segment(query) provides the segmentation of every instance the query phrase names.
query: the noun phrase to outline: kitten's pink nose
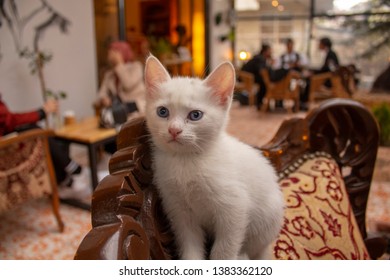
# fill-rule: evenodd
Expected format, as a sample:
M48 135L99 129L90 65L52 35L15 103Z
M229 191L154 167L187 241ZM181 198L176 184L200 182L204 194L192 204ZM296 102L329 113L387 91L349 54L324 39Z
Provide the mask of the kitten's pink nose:
M181 133L182 133L182 130L179 128L170 127L168 130L170 134L171 134L174 139Z

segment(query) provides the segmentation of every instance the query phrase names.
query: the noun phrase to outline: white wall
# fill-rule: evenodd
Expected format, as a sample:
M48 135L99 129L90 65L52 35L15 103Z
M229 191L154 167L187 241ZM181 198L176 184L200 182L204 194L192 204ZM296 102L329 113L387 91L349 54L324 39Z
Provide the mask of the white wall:
M232 51L231 42L228 40L222 42L219 40L219 36L229 33L230 27L227 21L228 14L230 10L230 0L215 0L210 2L210 16L209 20L210 24L209 40L210 44L210 62L209 69L212 70L216 68L221 62L228 61L232 61ZM218 25L215 24L215 16L218 12L222 12L223 16L222 22Z
M44 71L47 88L56 91L64 90L68 95L67 99L61 101L61 112L68 110L74 110L78 119L93 114L92 104L96 97L97 87L97 73L95 49L95 38L93 8L93 0L66 0L46 0L52 7L71 22L67 34L61 33L58 27L51 27L45 33L39 45L41 50L48 51L53 54L53 59L45 66ZM42 96L38 76L30 74L27 59L19 57L16 51L14 42L7 24L3 21L0 31L0 91L3 99L12 111L22 111L40 107L42 103ZM33 51L33 39L34 27L48 16L48 12L42 12L24 28L21 38L23 38L22 45ZM42 4L39 0L15 0L21 18Z

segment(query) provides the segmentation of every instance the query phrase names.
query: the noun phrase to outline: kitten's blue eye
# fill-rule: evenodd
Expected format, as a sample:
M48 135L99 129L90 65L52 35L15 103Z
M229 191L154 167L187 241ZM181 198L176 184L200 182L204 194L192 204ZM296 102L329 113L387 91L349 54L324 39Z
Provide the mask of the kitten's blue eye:
M157 115L162 118L167 118L169 115L169 110L165 107L161 106L157 108Z
M201 119L203 116L203 112L202 112L198 110L193 110L195 111L191 111L188 116L189 119L193 121L197 121Z

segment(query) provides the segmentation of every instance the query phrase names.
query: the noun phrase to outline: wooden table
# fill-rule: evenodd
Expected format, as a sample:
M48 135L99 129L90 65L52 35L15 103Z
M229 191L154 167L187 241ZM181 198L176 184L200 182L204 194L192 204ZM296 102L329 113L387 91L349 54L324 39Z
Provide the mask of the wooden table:
M105 144L116 140L117 132L114 128L110 129L103 128L99 128L99 122L98 117L89 117L74 124L66 125L59 129L55 130L55 137L69 143L75 143L83 145L88 147L88 154L91 172L92 186L94 190L98 184L97 167L97 148Z

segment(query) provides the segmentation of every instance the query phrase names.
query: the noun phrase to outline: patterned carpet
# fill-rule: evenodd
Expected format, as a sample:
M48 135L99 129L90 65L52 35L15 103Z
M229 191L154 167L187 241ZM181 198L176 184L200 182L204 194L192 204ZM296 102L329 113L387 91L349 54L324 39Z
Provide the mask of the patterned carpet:
M59 233L57 224L51 209L51 202L47 199L41 199L29 203L21 207L12 210L0 216L0 259L15 259L60 260L73 259L76 249L84 236L91 228L90 215L88 211L83 210L62 204L60 206L60 212L65 225L65 229L63 233Z
M65 224L65 233L59 233L54 217L51 212L50 202L46 200L38 200L0 216L0 259L72 259L76 250L82 239L91 227L90 212L62 204L60 210ZM259 113L250 108L242 108L234 104L231 115L231 120L228 129L230 133L245 142L252 145L261 146L271 139L284 119L304 116L304 113L290 114L283 112ZM370 231L390 231L390 148L381 147L379 151L376 169L370 195L368 208L367 223ZM86 151L82 150L76 157L81 164L86 165Z

